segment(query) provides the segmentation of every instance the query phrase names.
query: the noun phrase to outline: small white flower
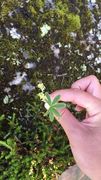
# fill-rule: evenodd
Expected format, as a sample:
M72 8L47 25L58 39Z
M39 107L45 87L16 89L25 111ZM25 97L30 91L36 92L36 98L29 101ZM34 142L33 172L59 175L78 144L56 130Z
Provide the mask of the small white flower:
M101 69L99 68L97 68L96 72L99 73L101 73Z
M22 51L22 48L21 51L23 53L23 57L26 59L29 59L30 57L30 55L28 51Z
M45 24L40 28L42 33L41 36L44 37L47 33L48 35L48 33L51 28L49 25Z
M25 66L26 69L32 69L36 68L36 64L32 62L30 63L26 63Z
M92 1L90 2L95 4L96 2L96 0L90 0Z
M98 24L98 29L101 30L101 19Z
M90 60L92 60L94 58L94 54L92 53L86 57Z
M44 107L48 110L50 107L48 103L45 103Z
M101 32L99 30L97 33L98 40L101 41Z
M82 71L86 71L87 69L86 65L84 63L81 67Z
M57 44L59 47L59 48L63 46L62 45L59 41Z
M61 50L54 45L51 45L51 49L53 52L55 57L58 58L59 58L60 51Z
M73 32L71 32L70 35L71 37L76 38L77 34Z
M12 90L11 89L10 87L6 87L4 90L4 92L8 93Z
M17 72L16 75L16 77L14 78L15 79L10 82L9 83L10 86L14 85L18 85L21 84L21 83L25 78L27 75L24 71L21 75L21 72Z
M26 0L26 3L29 3L30 0Z
M31 84L29 83L31 82L27 82L27 83L23 85L22 89L25 91L29 91L30 92L34 90L35 88L36 87Z
M99 56L100 57L96 57L95 60L97 64L100 64L101 62L101 57Z
M21 36L18 32L17 34L17 29L13 27L10 31L10 34L13 39L20 39L21 37Z

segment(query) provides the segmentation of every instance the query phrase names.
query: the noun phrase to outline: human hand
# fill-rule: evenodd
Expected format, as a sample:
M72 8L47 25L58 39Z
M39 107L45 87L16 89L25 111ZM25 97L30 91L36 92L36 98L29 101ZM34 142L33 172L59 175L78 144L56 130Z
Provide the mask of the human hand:
M95 76L89 76L79 80L74 83L73 84L70 89L57 90L51 94L51 98L54 98L55 96L60 95L61 97L61 101L68 102L72 102L72 103L77 105L76 107L77 111L79 111L85 108L87 112L87 116L85 118L82 122L79 122L72 114L68 109L64 109L60 110L61 116L61 118L56 118L61 125L65 131L67 136L68 136L73 154L76 161L81 170L89 177L93 180L101 180L101 128L101 86L98 80Z

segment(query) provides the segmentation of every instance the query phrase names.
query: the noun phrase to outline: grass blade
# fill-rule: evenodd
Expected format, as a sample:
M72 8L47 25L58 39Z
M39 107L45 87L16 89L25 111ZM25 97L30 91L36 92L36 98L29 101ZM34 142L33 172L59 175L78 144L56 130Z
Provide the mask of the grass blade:
M3 141L0 141L0 146L3 146L11 150L13 149L5 142Z
M4 120L5 116L6 115L0 115L0 121Z
M52 105L56 104L60 99L60 95L59 95L55 97L52 103Z

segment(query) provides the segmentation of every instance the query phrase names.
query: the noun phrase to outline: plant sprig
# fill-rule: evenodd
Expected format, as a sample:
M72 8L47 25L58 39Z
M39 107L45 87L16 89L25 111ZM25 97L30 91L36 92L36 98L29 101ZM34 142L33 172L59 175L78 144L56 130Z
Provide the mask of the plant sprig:
M50 122L51 120L53 122L55 116L59 117L60 119L61 115L57 110L57 109L61 109L66 107L66 104L64 103L59 103L60 97L60 95L56 96L52 101L48 93L45 93L46 98L45 99L45 104L46 102L45 106L47 110L47 113L46 111L45 116L49 115Z

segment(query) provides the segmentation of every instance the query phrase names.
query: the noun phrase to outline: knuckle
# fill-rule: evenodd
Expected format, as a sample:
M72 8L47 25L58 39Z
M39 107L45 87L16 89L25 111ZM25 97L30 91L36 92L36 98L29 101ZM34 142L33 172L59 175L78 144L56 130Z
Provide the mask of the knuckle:
M90 75L90 78L93 80L98 82L99 81L95 75Z
M75 83L74 82L71 86L73 89L75 87Z
M77 82L75 82L70 86L73 88L77 88Z

